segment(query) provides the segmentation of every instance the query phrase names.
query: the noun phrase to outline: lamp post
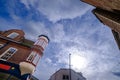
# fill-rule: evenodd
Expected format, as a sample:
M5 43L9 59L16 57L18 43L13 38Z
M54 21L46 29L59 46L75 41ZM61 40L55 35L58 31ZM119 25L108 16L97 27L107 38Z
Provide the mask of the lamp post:
M69 54L69 77L70 79L68 80L71 80L71 54Z

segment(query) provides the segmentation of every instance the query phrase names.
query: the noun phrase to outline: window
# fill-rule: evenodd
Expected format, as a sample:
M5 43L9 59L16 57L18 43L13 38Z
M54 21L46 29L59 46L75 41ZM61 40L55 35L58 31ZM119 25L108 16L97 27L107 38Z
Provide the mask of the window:
M8 37L13 39L16 38L19 34L14 32L10 34L6 37Z
M39 45L44 48L46 47L47 43L44 39L41 39L35 43L35 45Z
M10 47L8 50L3 53L0 57L0 59L5 61L9 59L11 57L13 57L11 56L15 54L14 53L18 50L16 48Z
M63 75L63 80L69 80L69 76L67 75Z
M43 45L41 46L44 48L45 48L47 44L48 43L44 41Z
M36 54L34 51L28 56L27 61L32 62Z
M30 55L28 56L27 61L34 63L32 64L37 64L40 58L40 56L37 52L33 51L32 51Z
M40 58L40 55L38 54L37 53L33 61L34 64L37 64Z
M3 46L3 44L0 44L0 48L4 47Z

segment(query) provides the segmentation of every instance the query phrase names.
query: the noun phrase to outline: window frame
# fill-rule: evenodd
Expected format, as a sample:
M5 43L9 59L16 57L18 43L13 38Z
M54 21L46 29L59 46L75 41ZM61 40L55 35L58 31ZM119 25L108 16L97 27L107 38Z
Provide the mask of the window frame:
M27 58L26 61L30 62L36 65L41 57L40 56L36 51L32 51Z
M69 75L63 75L62 78L64 80L69 80Z
M13 32L8 35L7 36L8 38L12 38L12 39L16 38L19 34L15 32Z
M0 60L6 61L12 57L18 50L17 48L11 47L7 49L4 53L0 55ZM14 53L10 52L8 52L12 49L16 50L13 52ZM8 57L6 59L1 57L5 57L3 56Z
M42 39L38 40L36 43L35 41L35 45L39 45L44 49L47 45L48 44L46 40L45 39Z

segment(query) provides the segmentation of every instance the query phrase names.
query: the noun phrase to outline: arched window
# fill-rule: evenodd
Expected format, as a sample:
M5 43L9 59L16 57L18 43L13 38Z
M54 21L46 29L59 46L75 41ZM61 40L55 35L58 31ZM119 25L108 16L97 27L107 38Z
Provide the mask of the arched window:
M12 38L12 39L16 38L19 34L15 32L14 32L10 34L6 37Z

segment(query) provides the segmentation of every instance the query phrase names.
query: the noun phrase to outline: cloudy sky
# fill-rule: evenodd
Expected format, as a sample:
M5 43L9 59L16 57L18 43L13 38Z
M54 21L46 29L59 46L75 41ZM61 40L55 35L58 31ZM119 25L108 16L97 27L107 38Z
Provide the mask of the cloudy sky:
M48 80L49 78L53 73L61 68L68 68L69 54L71 54L71 61L72 69L73 69L78 72L82 72L85 77L89 80L118 80L120 79L119 74L120 76L120 51L119 51L112 34L110 29L98 21L98 19L93 15L91 11L95 8L78 0L0 0L0 30L5 31L3 30L14 29L19 29L23 30L26 34L25 36L26 38L34 41L36 40L38 35L43 34L47 35L50 38L50 42L44 52L44 55L41 60L37 67L37 69L34 75L41 80Z

